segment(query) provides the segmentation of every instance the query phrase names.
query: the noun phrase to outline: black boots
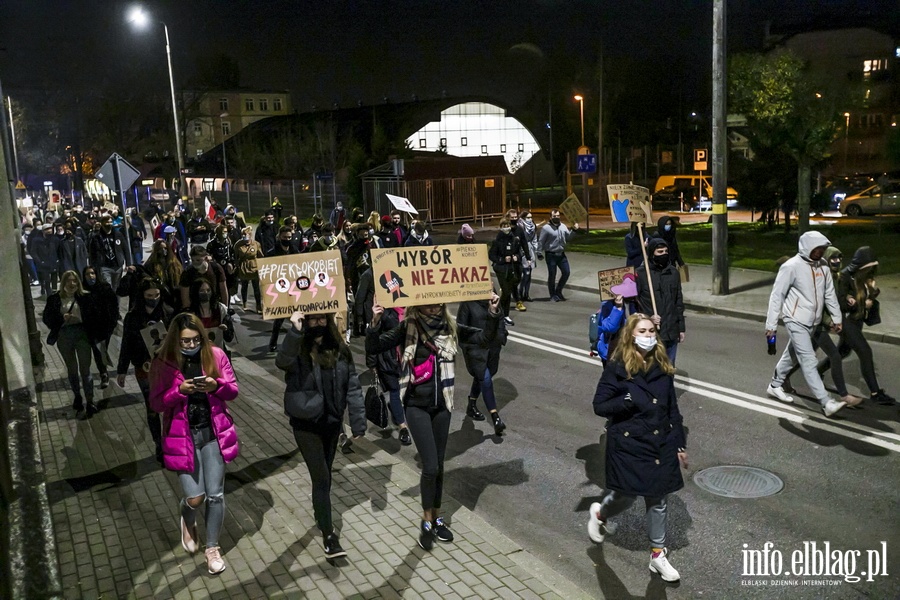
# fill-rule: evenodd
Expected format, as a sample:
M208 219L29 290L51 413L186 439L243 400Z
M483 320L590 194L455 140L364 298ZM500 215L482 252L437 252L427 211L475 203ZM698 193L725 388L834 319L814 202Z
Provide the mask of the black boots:
M492 419L496 435L500 435L504 432L506 428L505 424L500 417L498 412L491 412L490 414Z
M472 419L476 421L485 421L485 415L479 411L476 405L477 399L471 398L468 399L468 406L466 411L466 415Z

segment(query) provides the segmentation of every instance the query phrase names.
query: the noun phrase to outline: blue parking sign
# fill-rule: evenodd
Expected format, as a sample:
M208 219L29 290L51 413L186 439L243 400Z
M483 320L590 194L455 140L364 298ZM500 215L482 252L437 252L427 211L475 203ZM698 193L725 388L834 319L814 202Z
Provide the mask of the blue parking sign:
M577 156L577 172L582 173L594 173L597 169L597 154L585 154Z

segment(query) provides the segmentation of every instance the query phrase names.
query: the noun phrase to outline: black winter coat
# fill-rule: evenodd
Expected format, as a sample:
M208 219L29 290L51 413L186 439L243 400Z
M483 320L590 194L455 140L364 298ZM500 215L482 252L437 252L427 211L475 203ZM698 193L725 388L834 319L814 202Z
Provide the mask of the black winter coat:
M285 371L286 390L284 396L285 413L291 417L292 424L307 430L315 430L320 426L327 427L328 410L326 410L321 367L313 361L308 353L301 353L303 336L291 326L276 356L276 366ZM338 359L333 369L333 396L336 406L332 407L337 416L348 410L351 430L354 436L364 435L367 429L364 402L353 359L348 349Z
M684 308L680 275L676 268L670 263L665 269L661 270L651 260L650 269L658 314L661 318L659 329L659 339L665 343L677 341L680 333L685 331ZM653 306L647 279L646 264L636 269L638 277L639 301L644 314L652 315Z
M494 269L498 274L519 273L521 268L522 245L517 235L512 231L506 235L500 231L489 249L489 257L492 263ZM510 262L506 262L506 257L511 257ZM515 260L511 259L515 256Z
M677 455L678 449L687 449L682 416L678 409L673 378L665 373L655 364L647 374L636 374L630 381L621 363L610 361L606 366L596 388L593 404L595 414L610 419L607 425L606 474L606 488L630 495L658 498L681 489L684 485Z
M496 336L490 341L479 340L482 343L461 343L460 346L463 351L467 372L479 381L483 379L485 370L489 370L492 377L497 373L499 366L499 358L502 348L506 343L508 335L505 322L500 319ZM467 327L480 330L485 330L488 324L489 314L489 302L485 300L477 300L461 303L457 317L457 324Z
M55 292L48 297L42 317L42 321L48 328L52 336L56 337L65 323L62 310L62 299L59 293ZM91 298L88 293L81 296L76 296L75 300L81 312L82 324L90 342L96 343L104 339L98 335L97 318Z
M366 367L375 369L385 389L390 390L399 390L399 380L401 373L401 368L399 363L401 350L397 347L376 354L366 354ZM384 310L381 320L383 329L388 330L395 328L400 322L400 316L396 309L390 308ZM370 305L368 321L371 322L371 307Z
M94 327L101 339L106 340L112 335L120 318L119 301L117 296L110 285L98 279L92 287L84 286L85 291L87 292L93 307L92 311L96 321Z
M130 364L136 369L143 369L144 364L151 359L141 334L141 330L156 322L162 321L168 328L173 312L161 302L150 314L142 307L128 312L124 318L122 338L117 366L117 374L123 375L127 373Z

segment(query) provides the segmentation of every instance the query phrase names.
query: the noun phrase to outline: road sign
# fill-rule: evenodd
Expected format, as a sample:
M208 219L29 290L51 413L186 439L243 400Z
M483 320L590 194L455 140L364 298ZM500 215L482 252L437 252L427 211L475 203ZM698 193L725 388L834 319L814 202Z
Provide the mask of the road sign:
M20 180L18 180L16 185L15 188L17 190L25 190L26 188L22 181Z
M590 148L587 146L582 145L578 149L577 154L580 155L586 155L590 153Z
M594 173L597 169L597 154L584 154L577 157L577 172L582 173Z
M96 173L96 177L111 189L115 190L116 186L115 167L117 162L119 169L119 183L121 191L128 189L140 176L140 172L117 153L113 153L110 157L100 168Z
M331 180L333 177L333 173L317 173L315 176L316 179L320 181L327 180Z
M706 171L708 166L707 159L707 149L694 149L694 169L697 171Z

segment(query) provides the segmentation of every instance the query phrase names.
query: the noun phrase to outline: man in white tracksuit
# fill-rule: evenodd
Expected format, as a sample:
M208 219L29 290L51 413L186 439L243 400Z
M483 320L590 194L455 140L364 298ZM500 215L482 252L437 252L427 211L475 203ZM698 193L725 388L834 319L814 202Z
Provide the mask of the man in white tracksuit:
M786 403L793 403L793 398L785 393L782 387L785 377L794 365L798 362L810 390L820 402L825 415L830 417L849 404L831 397L825 388L817 368L816 350L813 341L814 333L823 316L823 310L827 309L832 318L835 332L840 333L842 325L842 315L838 304L831 273L827 263L822 257L830 242L822 233L811 231L800 236L798 254L787 261L780 268L770 296L766 320L766 337L773 336L777 330L779 315L783 321L789 337L789 342L776 366L773 378L767 389L767 394Z

